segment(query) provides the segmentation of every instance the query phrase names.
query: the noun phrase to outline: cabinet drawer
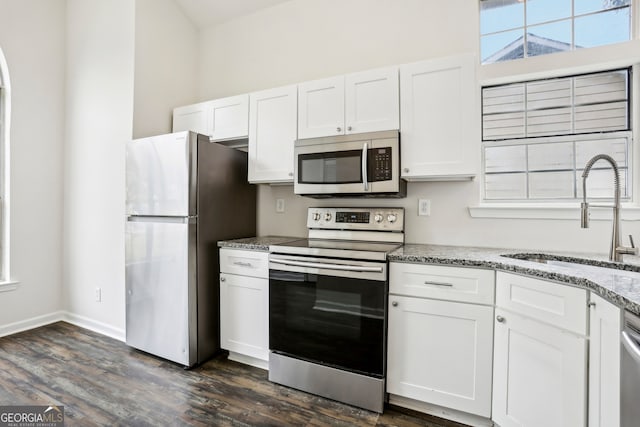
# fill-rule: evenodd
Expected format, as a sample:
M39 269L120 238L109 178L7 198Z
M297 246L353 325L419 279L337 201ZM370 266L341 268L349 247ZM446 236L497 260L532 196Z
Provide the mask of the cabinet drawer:
M264 278L268 278L268 252L220 248L220 272L248 276Z
M495 280L495 274L493 270L487 270L429 265L397 263L391 262L390 267L390 293L417 297L421 297L487 304L494 304Z
M581 334L586 334L587 320L587 294L586 290L547 281L498 271L496 281L496 306L514 311L522 315L530 317L551 325Z

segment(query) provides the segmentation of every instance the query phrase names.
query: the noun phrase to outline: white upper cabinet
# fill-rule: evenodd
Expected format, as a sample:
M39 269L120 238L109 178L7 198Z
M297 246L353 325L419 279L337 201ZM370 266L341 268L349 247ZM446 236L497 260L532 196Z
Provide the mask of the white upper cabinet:
M389 67L303 83L299 85L298 135L299 139L399 129L399 94L398 67Z
M399 86L398 67L392 67L345 75L345 102L346 134L399 129Z
M344 134L345 121L344 114L344 76L330 78L298 84L299 100L298 123L298 138L311 138Z
M209 134L209 130L207 126L207 122L209 107L208 102L199 103L175 108L173 111L172 132L191 131L203 134Z
M209 102L210 106L208 118L209 134L212 140L221 140L247 137L248 133L249 109L249 94L242 95L214 100Z
M175 108L173 112L173 132L184 131L188 130L207 135L213 140L224 140L242 138L246 138L248 134L249 106L249 94L242 95L219 99Z
M250 115L248 180L253 183L274 183L293 182L293 176L294 166L293 153L297 132L297 85L291 85L284 87L271 89L250 94Z
M409 180L441 180L468 179L476 175L479 169L480 157L480 125L478 106L478 90L475 78L476 63L474 55L463 55L453 57L402 65L400 69L400 103L401 156L402 178Z

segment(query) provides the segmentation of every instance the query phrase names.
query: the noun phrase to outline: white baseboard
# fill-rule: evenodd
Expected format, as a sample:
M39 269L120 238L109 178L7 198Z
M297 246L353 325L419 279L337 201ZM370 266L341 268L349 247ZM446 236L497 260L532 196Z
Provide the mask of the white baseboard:
M64 311L62 320L77 326L112 338L124 342L126 341L126 333L124 329L117 328L105 323L84 316Z
M47 325L53 323L64 320L64 311L58 311L49 314L38 316L20 321L0 326L0 337L6 336Z
M116 328L110 325L89 318L65 311L58 311L52 313L0 326L0 337L6 336L36 328L60 321L64 321L77 326L112 338L124 342L126 338L126 334L124 329Z
M423 402L397 395L389 394L389 403L398 406L436 416L442 418L476 427L487 427L494 426L494 424L490 419L449 408Z
M268 361L249 356L229 351L228 359L234 361L256 367L261 369L268 370Z

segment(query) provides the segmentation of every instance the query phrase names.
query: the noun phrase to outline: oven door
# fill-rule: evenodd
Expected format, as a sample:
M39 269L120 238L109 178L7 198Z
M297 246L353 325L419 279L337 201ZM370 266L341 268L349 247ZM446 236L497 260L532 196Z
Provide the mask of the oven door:
M269 327L269 342L271 351L288 356L383 379L385 368L385 350L387 275L387 265L383 262L369 262L276 255L270 256Z

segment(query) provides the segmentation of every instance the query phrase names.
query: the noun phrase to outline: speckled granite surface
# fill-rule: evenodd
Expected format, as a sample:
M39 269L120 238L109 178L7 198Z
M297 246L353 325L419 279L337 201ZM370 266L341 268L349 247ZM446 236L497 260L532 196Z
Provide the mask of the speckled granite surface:
M589 254L547 253L542 254L524 250L503 249L407 244L388 255L389 261L475 267L518 273L577 286L590 290L621 307L640 315L640 256L626 256L623 264L609 262L606 256ZM549 263L542 263L506 257L501 255L512 255L521 256L521 254L534 254L538 258L550 259ZM586 262L593 265L569 263L577 261ZM613 265L623 269L612 269Z
M640 256L625 256L623 264L609 262L606 255L551 252L538 253L534 251L451 246L407 244L388 255L388 261L486 268L517 273L568 284L588 289L621 307L640 315ZM302 238L289 236L264 236L224 241L218 243L218 247L264 251L268 251L270 245L282 244ZM526 255L548 259L549 263L542 263L521 259ZM502 255L511 255L517 258L506 257Z
M301 237L273 236L264 236L262 237L255 237L238 239L218 242L218 247L264 251L268 251L270 245L283 244L295 240L301 239Z

